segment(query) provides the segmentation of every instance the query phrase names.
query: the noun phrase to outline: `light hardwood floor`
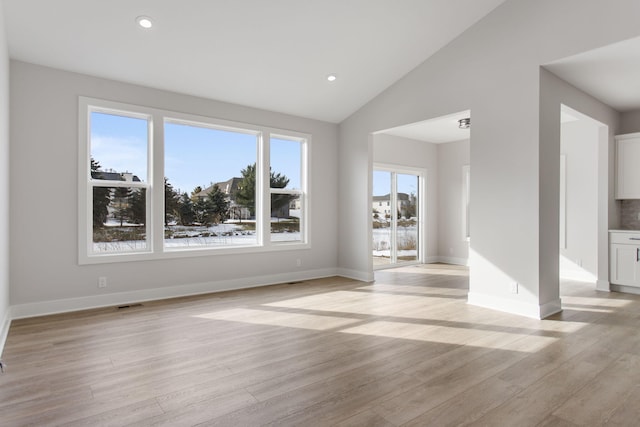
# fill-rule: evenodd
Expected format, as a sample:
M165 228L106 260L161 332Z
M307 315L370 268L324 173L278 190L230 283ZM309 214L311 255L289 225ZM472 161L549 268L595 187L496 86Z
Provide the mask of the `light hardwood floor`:
M442 265L425 265L378 272L374 284L334 278L148 303L138 307L103 309L15 321L11 327L3 357L8 369L0 377L0 426L37 425L298 426L438 426L459 425L510 426L639 425L640 414L640 296L596 292L587 284L563 283L563 313L541 322L466 305L468 276L466 268Z

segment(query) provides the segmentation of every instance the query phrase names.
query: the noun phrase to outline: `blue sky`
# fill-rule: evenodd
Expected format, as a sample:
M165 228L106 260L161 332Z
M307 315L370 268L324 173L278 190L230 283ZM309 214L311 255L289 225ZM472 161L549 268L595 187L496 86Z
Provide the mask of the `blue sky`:
M174 188L190 193L196 186L208 187L211 183L226 181L233 177L241 177L241 170L256 161L257 145L256 137L252 135L173 123L166 123L165 128L165 175ZM147 120L94 112L91 117L91 156L100 163L103 170L112 169L117 172L132 172L142 180L147 182ZM291 180L287 188L300 188L300 142L271 138L271 162L272 170L287 176Z
M378 170L374 170L373 175L373 196L380 196L390 194L391 178L391 172ZM416 175L401 174L397 174L397 179L398 192L409 194L413 193L417 195L418 193L418 181Z

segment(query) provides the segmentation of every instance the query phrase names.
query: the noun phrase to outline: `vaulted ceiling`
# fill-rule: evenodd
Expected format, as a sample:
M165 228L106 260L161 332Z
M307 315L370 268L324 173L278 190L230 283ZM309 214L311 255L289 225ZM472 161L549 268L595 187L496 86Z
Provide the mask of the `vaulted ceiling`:
M14 59L76 72L331 122L340 122L459 35L505 0L332 0L312 1L290 0L121 0L4 0L10 56ZM155 25L147 31L135 23L138 16L149 16ZM332 84L325 78L333 72L338 77Z

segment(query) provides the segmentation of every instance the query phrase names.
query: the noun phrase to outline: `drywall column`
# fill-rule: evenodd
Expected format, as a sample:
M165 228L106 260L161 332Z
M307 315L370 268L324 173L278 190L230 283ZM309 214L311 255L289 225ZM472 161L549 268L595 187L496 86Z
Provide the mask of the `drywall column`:
M559 235L560 187L561 105L555 100L551 100L544 94L548 88L544 82L545 70L540 69L540 108L539 128L540 136L539 147L540 157L539 182L540 188L539 199L540 203L539 214L540 229L539 240L540 277L539 288L540 317L542 318L561 310L561 305L559 295Z
M3 7L0 1L0 175L0 192L4 198L4 202L0 204L0 355L1 355L10 321L9 304L9 208L7 201L10 189L9 184L9 70L9 61L7 45Z
M539 82L538 71L523 62L511 61L510 67L491 70L493 75L483 75L488 80L502 83L488 97L483 86L475 87L474 103L471 107L472 115L470 162L472 166L470 200L470 287L468 301L472 304L535 318L544 317L561 309L559 300L544 294L541 288L550 257L544 254L540 230L544 220L544 197L539 179L555 179L541 176L540 167L546 155L538 129L539 116L538 105ZM556 266L558 253L557 236L557 206L555 213L556 243Z

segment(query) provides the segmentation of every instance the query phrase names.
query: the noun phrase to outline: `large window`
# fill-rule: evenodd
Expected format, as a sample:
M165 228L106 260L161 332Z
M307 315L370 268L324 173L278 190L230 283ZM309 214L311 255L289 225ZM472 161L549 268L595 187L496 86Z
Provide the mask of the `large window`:
M307 170L309 135L257 126L228 122L202 117L81 97L80 102L79 261L85 263L145 259L228 252L290 249L309 245L306 226L308 220Z

